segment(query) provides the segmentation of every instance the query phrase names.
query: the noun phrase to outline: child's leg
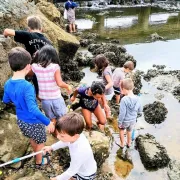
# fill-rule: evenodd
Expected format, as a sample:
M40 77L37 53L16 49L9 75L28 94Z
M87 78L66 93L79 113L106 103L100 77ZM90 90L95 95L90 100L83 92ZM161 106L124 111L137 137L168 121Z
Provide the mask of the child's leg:
M75 32L76 32L75 23L73 23L72 26L72 31Z
M95 116L97 117L98 123L99 128L103 131L104 131L104 126L106 122L106 119L102 110L99 104L98 105L94 111Z
M124 147L124 129L120 129L120 146L123 147Z
M120 100L120 95L116 94L116 103L119 104Z
M130 148L131 144L131 137L132 131L128 131L127 129L127 144Z
M86 124L86 128L87 130L91 130L92 126L91 112L89 110L85 109L82 108L82 113L84 117Z
M34 152L36 152L41 151L44 146L44 144L38 144L32 139L30 139L30 142ZM42 162L42 154L38 154L37 156L36 154L36 164L41 164Z
M69 32L72 33L73 32L72 29L72 24L69 24Z

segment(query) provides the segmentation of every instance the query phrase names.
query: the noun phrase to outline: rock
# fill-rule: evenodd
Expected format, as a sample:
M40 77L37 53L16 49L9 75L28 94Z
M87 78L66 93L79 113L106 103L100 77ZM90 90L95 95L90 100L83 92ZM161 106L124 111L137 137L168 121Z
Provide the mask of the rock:
M160 93L156 93L155 95L154 93L155 98L159 100L163 99L164 98L164 94Z
M79 62L78 63L79 68L80 67L85 66L90 66L93 60L93 56L89 53L85 53L79 52L76 54L75 61Z
M157 68L159 70L165 69L167 67L164 65L157 65L153 64L153 67Z
M161 36L159 36L156 32L152 34L151 35L151 40L154 41L159 40L163 40L165 39Z
M100 168L106 159L109 155L109 148L110 142L109 138L102 133L101 132L93 131L92 130L92 135L90 138L88 132L84 132L84 133L88 139L92 148L95 159L97 163L98 168ZM69 167L70 159L69 151L68 148L63 148L65 149L60 149L58 150L60 158L60 165L65 169Z
M120 41L116 39L113 39L110 41L111 43L120 44Z
M172 92L175 97L180 101L180 85L176 86L175 86Z
M24 136L17 125L16 118L16 116L11 114L5 113L7 114L1 114L1 118L0 123L1 121L0 132L0 145L1 143L0 150L0 161L3 162L7 162L10 160L14 159L14 158L23 156L28 148L29 144L29 139Z
M167 173L170 180L179 180L180 178L180 161L176 160L172 161L169 163L168 173L167 171Z
M88 47L88 45L94 43L94 40L92 39L81 39L80 42L81 47Z
M157 70L153 69L149 69L146 74L143 75L144 80L149 81L151 80L151 78L155 77L159 74Z
M170 159L165 148L157 142L156 143L155 137L149 134L145 134L147 135L140 135L136 138L137 148L139 152L142 162L146 169L157 170L155 169L166 167L168 164L170 160Z
M102 46L99 44L90 44L88 47L88 51L93 52L98 48Z
M145 121L149 123L150 124L158 124L162 123L165 119L168 112L167 108L165 107L164 103L163 103L156 101L152 104L149 104L145 105L143 109Z
M18 180L49 180L49 178L48 177L44 175L45 174L39 171L37 172L33 172L33 174L28 174L27 176L17 179Z

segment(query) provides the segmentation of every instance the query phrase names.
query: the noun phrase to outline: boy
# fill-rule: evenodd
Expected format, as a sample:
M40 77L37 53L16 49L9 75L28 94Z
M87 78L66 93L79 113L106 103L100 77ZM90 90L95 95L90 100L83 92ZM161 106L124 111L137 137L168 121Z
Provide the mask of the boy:
M41 112L38 107L35 96L34 89L31 83L25 80L25 77L31 68L30 64L31 62L31 55L24 49L20 47L17 47L12 49L8 55L8 58L10 66L13 71L13 76L5 83L4 90L3 102L7 104L8 103L13 102L16 107L17 123L22 133L30 139L30 142L34 152L40 151L44 146L44 142L46 142L46 137L45 124L48 128L48 132L54 132L54 127L53 123L45 116ZM36 165L39 166L45 164L44 160L41 153L36 156Z
M84 128L84 122L82 116L79 114L73 112L68 114L67 114L60 119L57 123L56 125L57 137L60 141L56 143L51 146L47 146L42 149L46 152L54 151L60 148L69 147L70 154L71 158L70 166L65 172L58 176L54 178L51 178L51 180L70 180L68 179L75 180L94 180L96 175L97 167L96 161L94 159L93 153L90 145L87 139L83 133L82 135L82 132Z
M27 19L28 31L18 30L9 29L5 29L3 34L5 37L10 36L14 36L14 40L17 42L24 44L24 45L26 48L26 49L31 55L33 57L36 51L43 47L44 45L49 44L51 45L51 43L42 33L42 24L41 19L37 16L29 16ZM32 80L35 87L36 93L37 95L38 93L38 85L36 76L34 75Z
M137 117L137 113L140 112L142 112L142 107L139 98L133 94L134 84L132 80L133 79L128 78L121 81L121 87L122 93L126 96L124 97L123 97L120 103L119 117L118 122L118 126L120 130L120 148L123 149L124 145L124 129L128 130L127 131L127 148L129 148L131 144L131 133L135 125Z
M121 92L120 85L121 79L122 81L125 77L125 74L131 72L134 68L134 63L131 61L127 61L123 66L122 68L116 68L113 73L113 84L114 92L116 96L116 103L119 104L120 100L120 94L122 94Z

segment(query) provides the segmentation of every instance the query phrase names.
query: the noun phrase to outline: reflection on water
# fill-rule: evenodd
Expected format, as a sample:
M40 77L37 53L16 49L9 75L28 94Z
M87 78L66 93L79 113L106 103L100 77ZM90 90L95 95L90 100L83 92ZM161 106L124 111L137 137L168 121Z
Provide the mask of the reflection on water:
M139 7L137 8L133 8L109 9L105 11L107 12L102 13L102 10L92 10L82 9L77 12L77 19L76 23L77 23L79 29L83 29L86 31L96 32L96 33L100 34L100 39L104 39L108 38L113 39L120 39L122 44L127 44L132 43L143 42L147 40L149 35L155 32L159 33L162 36L164 36L169 39L172 39L180 37L179 31L180 29L179 19L180 15L178 12L168 12L160 9L149 7ZM96 19L96 23L90 20L85 18L86 14Z

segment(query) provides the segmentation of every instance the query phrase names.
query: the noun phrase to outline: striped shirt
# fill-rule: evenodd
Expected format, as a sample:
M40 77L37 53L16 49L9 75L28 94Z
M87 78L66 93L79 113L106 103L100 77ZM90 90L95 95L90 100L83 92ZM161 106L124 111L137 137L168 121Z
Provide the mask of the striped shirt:
M32 69L32 70L36 75L38 81L39 91L39 97L42 99L56 99L61 97L61 93L60 88L57 84L54 76L56 71L59 70L60 70L60 68L58 64L52 64L54 63L49 64L46 68L44 68L40 65L35 63L31 65Z

